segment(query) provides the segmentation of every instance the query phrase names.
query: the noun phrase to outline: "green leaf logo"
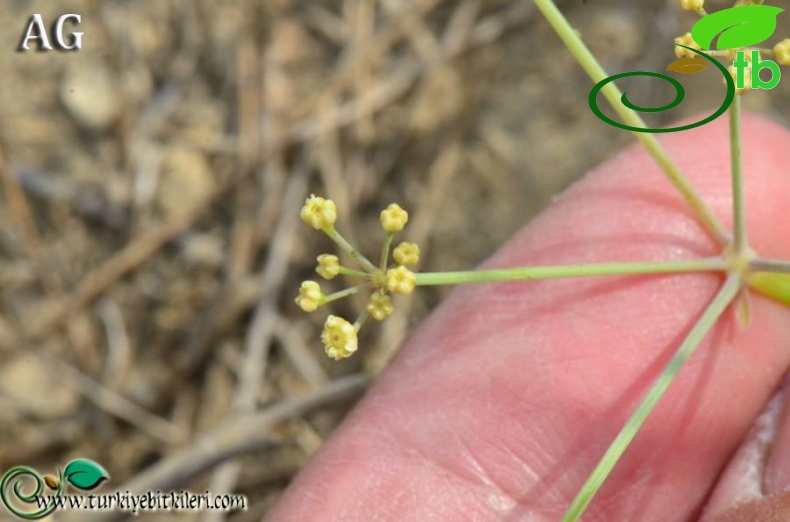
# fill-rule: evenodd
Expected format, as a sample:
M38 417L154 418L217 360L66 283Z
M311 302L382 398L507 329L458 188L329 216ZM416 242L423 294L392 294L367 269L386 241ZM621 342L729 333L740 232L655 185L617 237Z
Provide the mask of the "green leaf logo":
M769 38L776 30L778 14L785 10L773 6L759 5L750 5L748 6L734 7L717 12L704 17L695 24L691 32L694 41L704 49L710 50L714 38L721 33L717 43L717 49L729 49L753 46Z
M64 471L64 478L75 487L84 490L91 490L95 488L104 480L109 479L108 473L98 464L90 460L84 459L80 459L69 462Z

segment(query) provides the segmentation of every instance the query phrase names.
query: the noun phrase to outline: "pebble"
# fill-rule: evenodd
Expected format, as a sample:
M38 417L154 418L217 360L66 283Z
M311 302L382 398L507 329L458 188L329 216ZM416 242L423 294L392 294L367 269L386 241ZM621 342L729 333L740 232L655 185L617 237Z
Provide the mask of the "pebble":
M75 63L67 69L60 86L60 97L65 107L76 121L81 125L92 130L99 131L107 129L115 120L118 114L119 102L111 74L104 65L97 61Z
M203 154L198 151L187 148L177 147L169 150L165 153L157 199L158 206L168 218L173 218L191 210L204 201L212 191L214 183L210 167Z
M53 377L51 369L43 362L35 356L28 354L21 354L4 364L0 372L0 392L8 398L18 411L34 415L41 419L52 419L61 418L71 414L77 409L79 398L77 392Z

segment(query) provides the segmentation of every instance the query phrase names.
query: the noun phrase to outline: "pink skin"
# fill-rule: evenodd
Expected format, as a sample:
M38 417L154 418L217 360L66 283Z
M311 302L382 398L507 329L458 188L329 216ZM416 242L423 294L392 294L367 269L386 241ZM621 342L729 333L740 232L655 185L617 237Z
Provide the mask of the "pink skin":
M458 289L421 325L362 401L290 487L269 517L270 521L357 521L508 520L556 522L645 392L717 290L723 278L713 273L669 276L638 276L470 285ZM584 521L694 521L701 515L722 471L790 366L790 309L753 294L751 327L741 332L732 309L704 341L660 403L584 516ZM675 259L715 255L717 248L646 153L635 145L592 172L515 236L486 263L485 268L574 263ZM743 117L748 226L752 248L765 257L790 259L788 216L790 185L790 133L762 118ZM731 224L728 129L726 116L700 128L659 138L724 223ZM738 496L734 490L719 497L706 515L709 520L730 508ZM764 489L758 476L757 496L781 490L781 479Z

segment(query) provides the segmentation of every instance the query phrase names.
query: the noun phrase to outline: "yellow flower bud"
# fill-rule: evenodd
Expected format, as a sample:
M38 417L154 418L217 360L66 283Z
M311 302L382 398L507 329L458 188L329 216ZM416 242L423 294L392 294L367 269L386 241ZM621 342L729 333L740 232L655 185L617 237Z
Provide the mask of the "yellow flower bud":
M311 195L305 202L301 210L300 215L303 221L309 226L318 230L332 229L337 218L336 206L333 201Z
M338 256L327 254L322 254L317 257L318 264L316 271L320 276L327 280L331 280L336 277L339 273L340 266Z
M385 319L392 314L394 308L391 299L388 295L375 292L370 296L367 308L367 310L374 319L381 321Z
M420 250L419 246L413 243L407 242L402 242L393 250L393 257L396 262L402 265L410 266L411 265L415 265L419 262Z
M318 283L309 280L303 282L300 287L299 293L294 302L305 312L312 312L316 310L320 304L324 296Z
M678 0L678 2L684 10L694 11L698 11L704 7L704 0Z
M685 34L674 39L674 42L694 49L701 50L701 47L694 40L690 32ZM700 58L699 55L687 49L675 45L674 51L677 58Z
M774 46L774 51L777 62L783 65L790 65L790 39L785 39L780 42Z
M331 315L327 319L321 337L322 341L325 346L325 351L328 356L335 360L346 358L353 354L357 349L358 344L357 337L357 332L354 326L343 318Z
M386 272L386 283L387 287L391 292L399 294L410 294L414 289L416 281L416 275L403 265L395 268L391 269Z
M408 213L395 203L393 203L380 213L380 218L383 229L387 232L392 233L402 230L408 221Z

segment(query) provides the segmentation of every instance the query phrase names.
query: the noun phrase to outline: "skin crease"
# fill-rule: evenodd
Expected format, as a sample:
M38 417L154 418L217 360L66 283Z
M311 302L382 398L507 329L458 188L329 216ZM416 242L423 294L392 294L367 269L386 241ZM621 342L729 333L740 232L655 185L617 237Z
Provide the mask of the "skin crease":
M364 398L287 490L266 521L557 521L638 402L719 287L722 277L714 274L683 274L667 276L638 276L470 285L457 289L420 326ZM586 521L685 521L698 519L720 473L790 366L790 309L753 294L751 325L743 332L730 309L686 365L582 518ZM673 259L715 255L718 250L647 154L635 145L593 171L511 239L483 266L487 268L568 263ZM790 193L790 132L760 117L745 115L742 123L749 237L753 248L763 256L790 259L790 243L787 239L787 197ZM659 137L671 155L727 226L731 224L728 129L726 116L703 127ZM759 503L745 517L722 520L779 520L761 515ZM769 499L768 511L788 508L787 496Z

